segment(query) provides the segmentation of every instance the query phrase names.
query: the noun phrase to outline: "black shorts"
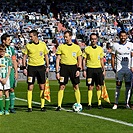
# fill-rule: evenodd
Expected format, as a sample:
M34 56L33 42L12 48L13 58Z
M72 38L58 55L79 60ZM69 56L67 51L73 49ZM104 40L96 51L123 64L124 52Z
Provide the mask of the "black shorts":
M37 79L37 83L40 84L44 84L45 82L45 66L28 66L28 72L27 79L27 83L34 84L35 80L36 77Z
M104 78L103 73L101 68L87 68L86 72L87 74L86 82L86 86L90 86L90 85L94 86L94 82L96 86L98 85L102 86L100 85L103 85L103 80Z
M79 84L80 80L79 81L79 77L76 77L77 65L67 65L61 64L60 67L61 67L60 70L60 78L59 83L62 85L64 85L68 83L68 79L70 76L70 79L72 83L72 84L76 85Z

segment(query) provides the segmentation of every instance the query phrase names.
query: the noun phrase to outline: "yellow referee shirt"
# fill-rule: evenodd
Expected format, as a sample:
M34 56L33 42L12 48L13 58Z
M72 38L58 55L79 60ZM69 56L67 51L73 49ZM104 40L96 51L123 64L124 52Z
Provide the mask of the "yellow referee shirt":
M61 44L59 45L57 49L56 54L60 55L61 57L60 63L62 64L69 65L76 65L77 63L77 57L82 55L82 50L81 52L80 46L73 43L71 44L73 45Z
M83 56L85 59L86 57L87 62L86 66L90 68L100 68L101 66L100 58L103 58L104 57L104 53L102 47L100 46L96 46L98 47L94 49L94 48L91 47L93 46L87 46L84 51Z
M44 55L48 54L48 52L49 52L45 42L39 41L39 44L35 44L33 43L29 44L31 43L26 44L25 50L22 52L27 55L28 55L28 65L33 66L39 66L44 65L45 61L44 63Z

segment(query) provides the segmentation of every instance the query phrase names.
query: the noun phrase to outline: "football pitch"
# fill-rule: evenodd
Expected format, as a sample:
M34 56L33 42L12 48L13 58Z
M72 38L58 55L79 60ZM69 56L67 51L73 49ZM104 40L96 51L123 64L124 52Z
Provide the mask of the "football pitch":
M102 104L105 109L97 109L97 103L96 88L93 92L93 97L92 104L93 108L91 110L87 110L87 102L88 104L87 95L87 88L85 85L85 80L81 80L80 86L81 96L81 102L83 109L81 113L76 113L72 111L72 106L75 102L75 98L71 83L69 82L66 87L64 94L64 97L62 106L63 110L59 111L54 111L57 106L57 100L58 90L59 86L57 81L49 81L50 87L51 97L51 101L50 103L46 101L46 105L47 111L42 113L40 110L40 102L38 85L35 83L33 94L33 112L28 113L27 110L27 83L24 81L19 81L17 86L15 89L16 95L16 99L15 104L16 114L11 114L8 116L0 116L0 133L7 133L5 132L14 133L69 133L123 133L133 133L133 110L125 108L124 104L125 98L125 89L123 84L120 95L119 100L119 105L117 110L113 110L111 109L113 105L114 101L115 85L115 80L109 79L111 80L106 80L106 85L110 100L111 104L107 103L106 101L102 100ZM132 98L132 105L133 103L133 96Z

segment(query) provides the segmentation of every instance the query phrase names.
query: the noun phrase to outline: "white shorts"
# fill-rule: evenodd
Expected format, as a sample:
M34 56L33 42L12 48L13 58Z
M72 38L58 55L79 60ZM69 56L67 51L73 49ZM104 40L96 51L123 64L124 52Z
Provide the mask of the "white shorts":
M10 82L9 77L5 85L3 85L0 81L0 90L6 90L10 89Z

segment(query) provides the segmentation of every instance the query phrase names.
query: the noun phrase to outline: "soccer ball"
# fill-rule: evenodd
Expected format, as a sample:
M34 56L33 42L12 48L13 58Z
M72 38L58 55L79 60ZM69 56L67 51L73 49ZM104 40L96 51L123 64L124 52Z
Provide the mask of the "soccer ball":
M82 105L77 103L74 103L72 107L74 112L81 112L82 110Z

